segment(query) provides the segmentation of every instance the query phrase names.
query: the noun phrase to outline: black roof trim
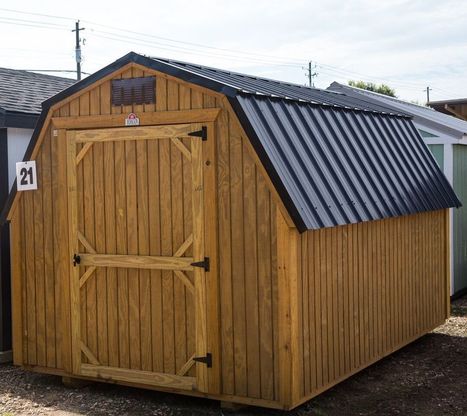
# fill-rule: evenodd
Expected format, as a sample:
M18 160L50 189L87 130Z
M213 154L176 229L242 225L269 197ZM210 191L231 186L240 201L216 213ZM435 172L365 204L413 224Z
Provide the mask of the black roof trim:
M6 127L9 128L16 128L33 129L35 126L40 115L27 113L6 111L4 109L0 109L0 128Z

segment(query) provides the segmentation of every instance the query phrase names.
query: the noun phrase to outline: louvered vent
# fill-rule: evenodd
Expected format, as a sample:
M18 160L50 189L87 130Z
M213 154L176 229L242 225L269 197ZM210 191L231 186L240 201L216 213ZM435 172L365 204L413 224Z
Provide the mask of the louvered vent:
M137 104L153 104L155 101L155 77L141 77L139 78L133 78L112 80L112 105L116 106Z

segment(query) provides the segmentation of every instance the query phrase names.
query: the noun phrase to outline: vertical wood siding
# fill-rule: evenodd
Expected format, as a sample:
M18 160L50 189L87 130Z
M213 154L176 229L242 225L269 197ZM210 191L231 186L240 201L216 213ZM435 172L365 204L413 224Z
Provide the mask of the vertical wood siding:
M276 207L265 180L250 154L241 131L222 98L199 88L156 74L156 104L112 108L110 100L110 81L106 81L57 108L54 117L153 112L217 107L223 109L216 124L218 224L220 314L221 394L277 400L277 324ZM49 125L37 155L39 182L39 190L24 193L17 207L12 227L21 224L19 243L20 250L15 275L21 279L21 324L16 327L16 342L23 344L21 364L71 371L71 359L69 270L65 143L61 130L56 137ZM194 330L181 310L192 310L192 296L187 296L181 283L157 271L138 271L109 269L98 271L82 289L82 338L94 354L108 365L160 371L184 360L194 348ZM163 226L154 222L145 195L152 201L160 197L160 204L171 204L170 194L161 187L170 187L173 195L180 193L190 179L188 175L180 181L168 178L161 183L140 180L148 175L157 175L158 160L176 153L149 142L145 144L106 143L95 146L80 164L78 171L79 221L89 242L96 248L109 252L133 252L136 247L145 252L170 252L179 245L191 227L189 210L176 210L175 218L165 218ZM125 173L115 165L125 158L138 159L147 151L148 161L120 178ZM133 213L134 222L122 223L115 211L120 203ZM155 75L135 67L120 74L115 78ZM105 236L93 232L96 226L105 228ZM104 201L103 205L92 203L93 194ZM162 322L162 316L166 317L159 328L149 322ZM173 307L168 306L170 296L176 301ZM147 221L150 229L136 233L134 229L144 230ZM128 338L138 341L129 348ZM116 308L119 302L129 308ZM182 327L188 332L180 337Z
M231 114L223 112L219 121L218 162L219 250L220 297L222 346L222 377L223 393L272 400L277 398L277 334L277 289L276 208L265 182L255 165L244 143L246 139L241 134Z
M313 396L436 327L446 319L447 286L446 281L446 217L445 210L306 232L300 236L299 261L299 356L302 382L299 396L303 398Z

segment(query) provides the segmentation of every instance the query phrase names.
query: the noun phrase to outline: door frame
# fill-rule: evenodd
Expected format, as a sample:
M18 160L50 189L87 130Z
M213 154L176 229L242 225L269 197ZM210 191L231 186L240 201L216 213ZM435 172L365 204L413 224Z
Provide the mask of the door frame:
M81 348L79 267L70 266L70 315L71 321L70 330L72 350L71 354L72 374L144 384L144 380L160 379L160 382L150 384L166 388L182 389L195 389L202 392L220 393L220 345L218 283L217 204L217 192L215 123L211 121L203 123L185 123L181 122L176 124L189 124L193 131L197 131L204 126L207 133L207 140L193 136L196 144L191 151L197 151L197 156L200 161L197 174L204 192L198 192L199 197L196 203L201 205L205 215L198 222L193 221L193 234L196 227L200 227L197 232L202 236L198 250L204 251L204 256L210 259L209 272L194 267L195 278L202 281L197 285L195 299L202 299L202 301L195 300L196 339L195 343L197 354L203 351L212 355L212 365L209 369L205 363L196 362L196 385L180 382L180 377L162 373L145 372L138 370L127 370L114 367L102 368L98 371L91 371L90 366L81 363L82 348ZM89 130L76 129L62 130L63 135L66 139L67 183L69 238L70 261L79 248L77 213L77 171L76 135L85 136ZM117 130L122 131L138 127L124 127ZM196 198L196 192L193 192L193 202ZM101 130L116 130L105 127ZM131 376L137 371L138 377ZM101 129L94 125L92 129ZM177 125L166 125L173 128Z

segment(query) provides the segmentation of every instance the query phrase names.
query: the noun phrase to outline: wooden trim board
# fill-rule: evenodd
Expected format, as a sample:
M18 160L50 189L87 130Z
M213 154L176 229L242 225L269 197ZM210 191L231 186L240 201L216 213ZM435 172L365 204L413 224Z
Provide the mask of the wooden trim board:
M75 130L75 137L76 143L105 142L113 142L133 140L165 139L169 139L183 137L188 137L190 133L197 130L197 125L189 124L179 124L159 126L151 126L124 128L126 127L83 130Z
M185 123L199 123L212 122L216 120L221 110L218 108L212 108L208 109L202 109L158 112L136 113L140 121L140 126L153 125L179 124L181 120ZM110 115L101 115L58 117L52 117L52 123L54 128L59 129L88 129L97 128L120 127L125 127L125 120L128 114L112 114Z
M122 268L150 269L155 270L179 270L190 271L194 270L194 266L190 265L193 263L193 258L189 257L180 257L148 256L126 255L91 254L86 253L79 253L81 266L109 267Z
M23 362L23 313L22 290L21 260L21 234L22 226L19 216L15 216L10 225L11 255L11 278L12 300L12 339L13 359L14 365L21 365Z
M120 368L102 366L98 366L90 364L81 364L81 374L85 376L94 377L108 381L122 381L138 383L156 386L163 386L180 389L181 390L192 390L196 389L196 379L192 377L174 375L163 373L159 373L137 370L132 370Z
M77 179L75 131L68 131L66 135L67 143L67 172L68 194L68 210L69 238L69 255L70 263L75 253L78 253L79 246L78 241L79 241L77 233L78 229L77 196ZM74 267L70 272L70 302L71 326L72 369L75 374L79 374L81 364L80 331L80 289L79 285L80 275L79 267Z

